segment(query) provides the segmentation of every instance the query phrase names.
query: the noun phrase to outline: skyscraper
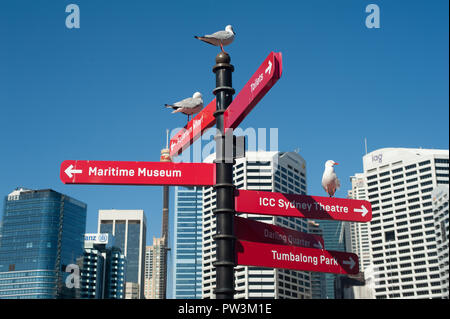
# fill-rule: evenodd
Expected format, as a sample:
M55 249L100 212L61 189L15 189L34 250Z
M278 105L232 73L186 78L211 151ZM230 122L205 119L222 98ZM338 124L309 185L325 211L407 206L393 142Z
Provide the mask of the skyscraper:
M84 251L83 256L79 258L80 274L81 278L80 283L80 298L87 299L123 299L125 294L125 272L126 266L125 257L118 248L113 245L114 238L108 234L85 234Z
M348 239L346 250L357 254L359 258L360 271L364 271L371 264L370 257L369 223L349 222L346 225L346 229L349 235L349 241ZM364 174L359 173L349 177L352 185L352 190L348 192L348 197L352 199L367 200L367 188Z
M441 298L442 294L438 252L433 206L432 190L439 185L449 185L449 150L393 148L384 148L371 152L363 157L363 164L367 190L367 198L372 204L373 217L369 227L371 256L374 270L374 294L377 299L396 298Z
M436 239L438 254L438 260L441 281L442 297L449 300L449 207L449 185L440 184L433 190L432 195L434 219L434 227L436 231Z
M374 280L373 275L373 265L371 261L371 256L369 230L370 223L350 222L345 222L346 244L346 251L354 253L359 257L360 272L363 272L364 278L364 286L356 285L347 289L352 289L352 294L355 299L373 299L373 284ZM348 198L362 200L367 200L367 185L365 175L362 173L358 173L350 177L352 189L348 191Z
M327 250L338 251L346 251L345 246L345 222L341 221L331 220L322 220L318 221L322 230L322 234L324 241L325 247ZM335 280L338 275L330 273L325 273L324 275L326 286L326 299L335 299Z
M150 246L146 246L145 259L145 286L144 293L146 299L165 299L166 297L165 292L166 286L165 269L166 265L165 260L166 251L165 238L159 238L153 237L153 245Z
M68 265L76 265L76 259L83 254L83 242L86 223L86 215L87 205L73 198L50 189L34 190L21 188L15 190L5 198L2 225L0 232L0 298L75 298L75 289L65 283L69 273L65 271Z
M98 233L107 233L115 237L115 246L121 249L126 258L126 287L130 287L134 293L125 292L126 296L135 298L144 299L144 283L145 261L146 225L146 219L143 210L99 210L98 219ZM137 296L134 294L137 290Z
M325 273L317 272L311 272L311 285L312 299L326 299L326 288ZM323 237L323 232L318 223L312 220L308 221L308 231L309 233L318 235Z
M306 163L300 155L294 152L248 152L244 158L237 159L234 168L234 183L237 189L260 190L297 194L306 194ZM235 271L235 299L244 298L248 299L257 298L294 298L299 299L312 297L311 286L311 277L310 272L249 266L236 266ZM214 292L215 284L215 270L213 266L215 259L215 244L213 237L216 231L214 212L216 195L212 187L203 189L203 278L202 282L203 298L215 298ZM308 232L308 224L306 219L287 217L265 216L249 214L240 214L240 216L267 223L275 224L281 226L304 232ZM211 162L215 159L215 154L211 154L204 162Z
M174 251L173 274L173 291L172 296L176 299L198 299L202 298L202 187L175 187L175 203L174 226Z

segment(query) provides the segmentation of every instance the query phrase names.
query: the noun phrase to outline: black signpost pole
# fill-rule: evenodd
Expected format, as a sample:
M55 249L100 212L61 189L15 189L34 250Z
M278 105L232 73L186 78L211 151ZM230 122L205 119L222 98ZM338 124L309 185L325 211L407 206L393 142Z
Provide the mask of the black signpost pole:
M216 96L216 110L214 114L217 126L217 132L215 137L216 143L216 183L214 187L216 191L216 208L214 211L216 218L216 233L214 237L216 245L216 260L213 265L216 269L216 288L214 291L217 299L233 299L234 295L234 268L236 265L235 257L234 214L234 195L233 174L234 154L229 152L230 148L225 146L231 139L225 138L224 119L224 113L226 109L232 102L232 97L235 92L232 86L232 74L234 67L230 63L230 56L222 52L216 56L216 64L213 68L213 71L216 75L216 88L212 91ZM233 137L230 142L233 143Z

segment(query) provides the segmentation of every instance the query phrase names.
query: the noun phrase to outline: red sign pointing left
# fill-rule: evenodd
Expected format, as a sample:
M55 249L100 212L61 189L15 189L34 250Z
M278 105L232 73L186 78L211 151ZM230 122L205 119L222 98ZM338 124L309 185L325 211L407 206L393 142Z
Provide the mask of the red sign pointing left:
M160 162L142 162L120 161L97 161L75 160L66 160L61 164L60 171L60 178L63 183L68 184L108 184L131 185L171 185L194 186L211 186L215 184L215 164L205 163L182 163Z

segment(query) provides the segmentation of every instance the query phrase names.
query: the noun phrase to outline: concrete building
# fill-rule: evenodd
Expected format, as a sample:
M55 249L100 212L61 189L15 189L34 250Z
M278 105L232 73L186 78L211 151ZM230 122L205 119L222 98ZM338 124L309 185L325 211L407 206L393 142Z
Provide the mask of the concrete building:
M438 253L439 267L441 281L442 297L448 300L449 296L449 207L448 209L449 201L449 185L440 184L432 191L432 198L434 218L434 227L436 231L436 240Z
M300 155L294 152L248 152L244 158L237 159L234 168L234 183L237 189L260 190L300 194L306 194L307 185L306 180L306 163ZM286 298L305 299L312 299L311 282L311 276L310 272L249 266L236 266L235 279L236 299ZM215 257L215 244L213 239L216 229L213 211L215 207L215 193L212 187L203 189L203 275L202 282L203 298L214 299L215 277L215 271L213 264ZM256 215L248 214L240 214L239 216L304 232L308 231L307 219ZM211 154L204 162L211 162L215 159L215 154Z
M374 295L377 299L400 298L442 298L441 275L435 216L441 216L433 211L433 189L441 185L448 185L449 151L444 150L395 148L383 148L369 153L363 157L364 174L367 190L367 198L372 204L373 217L369 227L370 244L371 254L370 258L373 265Z
M349 235L346 250L358 254L360 266L360 271L363 272L371 263L370 257L371 253L370 249L369 228L369 223L351 222L347 222L346 226ZM352 188L348 193L348 198L360 200L367 200L367 188L364 174L360 173L350 177Z
M126 297L144 299L144 286L145 264L146 225L146 218L143 210L119 210L114 209L110 210L99 210L98 219L98 233L107 233L115 237L115 246L121 249L126 258L126 287L133 290L124 292Z
M153 246L147 246L145 256L145 284L144 293L146 299L166 299L165 291L166 287L165 270L165 260L166 248L165 239L153 237Z

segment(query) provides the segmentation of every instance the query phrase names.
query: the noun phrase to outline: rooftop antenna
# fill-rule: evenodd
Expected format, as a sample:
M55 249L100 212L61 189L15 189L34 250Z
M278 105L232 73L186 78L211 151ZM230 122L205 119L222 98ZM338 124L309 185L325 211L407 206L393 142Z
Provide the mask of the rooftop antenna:
M365 138L365 153L367 156L367 138Z
M169 129L166 129L166 149L168 149L169 145Z

